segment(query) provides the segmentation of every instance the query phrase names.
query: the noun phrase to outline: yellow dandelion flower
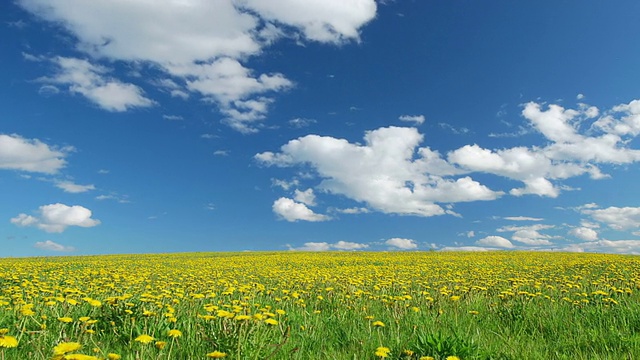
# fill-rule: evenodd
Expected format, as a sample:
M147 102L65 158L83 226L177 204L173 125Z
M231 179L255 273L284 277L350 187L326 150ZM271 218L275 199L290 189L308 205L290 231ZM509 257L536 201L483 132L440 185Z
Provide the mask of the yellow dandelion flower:
M381 321L374 321L372 324L372 326L377 327L385 327L385 324Z
M107 359L110 360L120 360L121 358L121 356L117 354L113 353L109 353L108 355L107 353Z
M455 301L456 301L460 300L461 296L453 295L455 296L451 296L450 299L450 300Z
M81 348L83 346L79 343L75 342L62 342L55 346L53 350L55 356L56 355L63 355L77 350Z
M62 317L58 318L59 321L65 323L69 323L73 322L73 319L70 317Z
M97 357L89 355L81 354L66 354L68 355L64 355L63 358L65 360L99 360Z
M277 325L278 323L278 321L272 318L267 318L269 319L264 320L265 323L269 325Z
M378 347L375 352L375 356L386 358L388 357L390 353L390 349L386 347Z
M167 343L164 341L158 341L154 343L156 348L161 350L165 347Z
M435 360L435 358L431 356L423 356L418 359L420 360Z
M146 334L144 334L135 338L134 341L139 342L145 344L147 344L156 339L151 336Z
M180 330L174 329L172 329L168 331L168 336L174 338L180 337L182 336L182 332Z
M404 356L408 356L409 357L413 355L414 353L414 351L408 349L404 349L402 353Z
M234 319L238 321L242 321L251 319L251 316L247 315L237 315Z
M2 335L1 337L0 335L0 348L13 348L18 346L18 341L15 337L6 335Z
M9 329L7 328L1 328L0 331L0 336L3 335L7 334L9 331Z
M227 354L223 352L218 351L214 351L205 355L209 358L214 358L218 359L219 358L223 358L227 356Z
M91 319L90 318L89 316L82 316L84 317L79 317L78 320L82 322L85 322Z
M457 356L448 356L447 355L446 360L459 360L461 359Z

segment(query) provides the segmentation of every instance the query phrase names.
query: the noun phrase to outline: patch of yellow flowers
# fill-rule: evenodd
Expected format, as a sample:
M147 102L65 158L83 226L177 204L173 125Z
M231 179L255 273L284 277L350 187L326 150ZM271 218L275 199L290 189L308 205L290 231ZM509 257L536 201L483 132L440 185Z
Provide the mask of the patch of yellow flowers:
M640 287L640 261L637 257L587 254L533 253L498 252L490 254L450 253L304 253L215 253L0 259L0 347L0 356L20 349L23 342L51 347L51 339L58 339L53 347L36 351L48 355L47 359L119 359L128 351L157 351L153 358L169 358L171 351L180 351L181 342L209 344L209 351L202 349L202 358L223 358L238 351L238 347L220 343L211 337L230 330L245 337L261 334L274 344L290 339L290 331L308 331L327 304L338 304L351 311L360 311L365 326L381 331L395 316L380 319L367 313L375 303L393 310L424 316L422 310L440 304L455 307L481 297L493 304L516 298L545 302L564 302L577 308L591 305L616 306ZM389 357L393 349L380 345L370 350L378 358ZM289 318L292 313L303 321L292 328ZM478 316L484 309L470 309L463 312L469 316ZM77 353L84 346L93 348L93 355ZM405 350L405 356L413 356L412 350Z

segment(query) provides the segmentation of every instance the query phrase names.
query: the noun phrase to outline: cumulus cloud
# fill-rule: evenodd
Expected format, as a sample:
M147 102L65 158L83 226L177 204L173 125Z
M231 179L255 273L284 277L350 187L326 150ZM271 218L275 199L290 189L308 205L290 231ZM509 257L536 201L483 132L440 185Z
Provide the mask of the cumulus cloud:
M67 246L54 242L50 240L45 240L47 241L40 242L36 242L33 247L40 249L50 251L62 252L66 252L75 251L75 248L71 246Z
M584 227L576 227L578 228L574 228L569 231L569 235L575 236L576 237L582 240L589 241L594 241L598 239L598 233L594 230L592 228Z
M627 254L640 254L640 240L610 240L602 239L604 240L591 241L583 243L574 244L570 244L565 247L557 249L561 251L582 252L614 253Z
M367 213L371 212L366 208L362 207L353 207L349 208L342 208L344 209L338 208L333 208L332 211L345 214L354 214Z
M74 149L70 147L58 148L46 144L37 139L26 139L16 134L8 135L0 134L0 169L16 170L49 174L54 174L66 166L66 156Z
M417 125L423 124L425 120L425 119L424 115L401 115L399 118L399 120L406 122L412 122L416 124Z
M136 107L148 107L154 105L156 102L145 97L142 89L135 85L122 82L107 75L108 71L106 67L92 64L88 61L83 59L63 57L58 56L50 60L58 67L57 72L54 76L41 78L40 81L55 84L68 85L68 90L72 93L80 94L107 111L120 112Z
M542 234L536 230L530 228L528 229L522 229L515 231L511 238L512 240L528 245L536 246L543 245L551 245L551 242L549 240L552 236Z
M513 248L514 246L509 240L503 237L499 236L488 236L486 237L478 240L474 243L477 245L493 247L506 248Z
M331 220L328 216L316 213L304 204L289 198L281 197L274 202L272 208L274 213L276 213L281 218L290 222L295 222L300 220L304 221L317 222Z
M318 187L330 193L344 195L359 202L363 202L382 212L426 216L441 215L448 212L435 202L458 202L482 200L492 200L500 196L500 192L493 191L468 177L449 178L460 172L440 158L438 153L427 148L416 148L424 137L414 128L389 127L366 132L364 145L354 144L342 139L310 135L294 140L281 147L281 153L266 152L255 155L256 160L264 164L283 167L306 164L310 164L322 179Z
M302 191L296 189L294 193L294 200L309 206L315 206L316 204L316 200L315 195L313 191L313 189L309 188L308 190Z
M267 93L277 93L292 86L292 82L280 73L257 74L240 63L261 54L263 49L283 37L334 44L343 44L350 41L359 41L359 30L375 17L377 7L374 0L343 1L339 0L312 0L301 2L294 0L272 1L241 0L152 2L141 0L118 2L103 0L84 2L70 2L63 0L19 0L19 4L28 11L45 20L61 25L77 40L76 48L88 55L92 63L77 59L72 71L64 67L54 83L68 84L71 91L80 93L108 111L123 111L131 107L149 106L155 103L144 96L141 88L112 78L106 79L103 69L97 63L106 60L146 66L162 72L156 86L161 86L174 97L188 98L190 93L196 93L216 104L225 117L225 123L242 132L249 133L257 131L257 123L265 117L273 98L262 96ZM84 75L79 78L70 75Z
M303 244L303 246L297 248L289 246L289 250L302 251L320 251L339 250L350 251L363 249L368 248L369 245L360 243L341 241L332 244L325 242L308 242Z
M33 216L22 213L10 220L14 224L21 227L34 226L46 232L55 233L62 233L68 226L89 227L93 227L99 225L100 221L96 219L92 219L92 214L91 210L79 205L70 206L59 203L40 206L38 212L38 216Z
M589 215L595 220L604 223L614 230L627 230L636 228L640 228L640 207L608 207L610 208L600 209L586 208L582 210L582 213Z
M410 250L417 249L418 247L417 243L413 240L412 239L400 238L390 238L384 242L385 244L398 249L406 250Z

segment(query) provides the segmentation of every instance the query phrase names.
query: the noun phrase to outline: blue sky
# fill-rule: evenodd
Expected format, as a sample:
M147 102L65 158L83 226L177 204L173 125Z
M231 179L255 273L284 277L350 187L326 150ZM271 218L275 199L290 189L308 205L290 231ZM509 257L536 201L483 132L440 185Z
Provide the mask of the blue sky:
M423 1L323 0L111 1L19 0L0 3L0 190L0 256L265 250L450 250L529 249L640 253L640 195L637 184L640 156L640 71L638 2L554 1Z

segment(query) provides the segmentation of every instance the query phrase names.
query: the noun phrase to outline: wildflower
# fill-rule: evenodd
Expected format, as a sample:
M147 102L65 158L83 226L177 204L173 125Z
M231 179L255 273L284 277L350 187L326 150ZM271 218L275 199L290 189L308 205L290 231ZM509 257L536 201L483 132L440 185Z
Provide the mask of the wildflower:
M205 355L209 358L215 358L217 359L226 357L227 355L226 353L218 351L214 351Z
M83 346L79 343L75 342L62 342L54 347L53 352L54 350L54 355L63 355L77 350L81 348Z
M461 296L455 295L453 296L452 297L451 295L450 300L455 301L456 301L460 300Z
M145 344L149 343L154 340L156 339L150 336L151 335L144 334L135 338L134 341L139 342Z
M168 331L168 336L174 338L180 337L182 336L182 332L181 331L176 329L173 329Z
M420 360L435 360L435 358L430 356L423 356L418 359Z
M73 319L70 317L62 317L58 318L59 321L65 323L69 323L73 322Z
M164 341L156 341L155 343L155 347L160 350L161 350L165 347L167 343Z
M63 356L63 359L68 360L99 360L97 357L89 355L79 354L74 354L68 354Z
M410 357L414 354L414 351L408 349L404 349L406 350L403 350L402 354L405 356Z
M372 324L372 326L377 327L385 327L385 324L381 321L374 321Z
M389 348L385 347L378 347L375 352L375 356L386 358L389 356L390 350Z
M6 335L1 335L0 338L0 348L12 348L17 347L18 343L17 339L15 337Z
M110 360L120 360L121 358L121 356L117 354L113 353L109 353L108 355L107 353L107 359Z
M90 320L90 317L86 316L84 316L77 319L82 322L88 322L86 321Z
M447 355L446 360L460 360L460 358L456 356L448 356Z
M265 323L269 325L277 325L278 323L278 321L274 319L270 318L267 319L263 321L265 322Z
M251 316L247 315L237 315L234 319L238 321L242 321L251 319Z

